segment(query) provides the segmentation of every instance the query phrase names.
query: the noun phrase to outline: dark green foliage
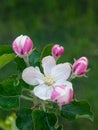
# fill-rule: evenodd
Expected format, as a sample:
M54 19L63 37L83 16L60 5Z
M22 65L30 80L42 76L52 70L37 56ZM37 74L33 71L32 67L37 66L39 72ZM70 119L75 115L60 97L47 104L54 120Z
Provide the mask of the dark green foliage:
M13 53L12 46L8 45L3 45L5 46L0 45L0 56L6 53L6 54L11 53Z
M16 121L16 124L19 129L20 130L32 130L33 128L33 123L32 114L32 110L28 109L20 109L17 113L17 117L18 117Z
M32 116L33 114L34 128L36 130L60 130L63 128L61 126L57 128L56 129L55 125L57 121L57 116L56 118L55 114L51 113L47 113L43 111L35 110L34 112L33 110Z
M41 59L46 56L48 56L52 55L51 51L52 53L52 48L53 44L48 44L48 45L44 47L42 52L41 55Z
M21 87L20 82L18 78L19 77L14 76L5 80L0 83L0 107L6 109L18 109L19 107L19 96L21 93Z
M67 105L62 106L61 115L69 120L72 120L80 118L86 118L91 120L92 122L94 120L93 113L91 112L89 104L85 101L73 101L73 102Z
M7 110L10 109L8 110L18 109L19 107L19 96L10 96L12 97L8 96L0 96L0 107L3 109Z
M33 50L30 56L29 57L29 61L30 65L36 67L36 66L40 66L40 54L37 50Z
M8 78L8 79L1 82L0 85L0 95L3 96L12 96L21 95L21 88L20 79L19 81L18 77L14 76L10 78Z
M23 59L24 58L16 57L15 60L17 68L17 71L22 72L23 72L23 71L26 67L26 65Z

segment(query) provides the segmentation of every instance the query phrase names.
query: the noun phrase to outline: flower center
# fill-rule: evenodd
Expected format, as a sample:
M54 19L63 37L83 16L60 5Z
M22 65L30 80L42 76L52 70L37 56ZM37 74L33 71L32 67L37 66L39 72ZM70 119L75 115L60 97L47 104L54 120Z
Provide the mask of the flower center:
M46 85L50 86L54 84L55 83L54 79L49 76L45 76L47 77L44 77L44 81Z

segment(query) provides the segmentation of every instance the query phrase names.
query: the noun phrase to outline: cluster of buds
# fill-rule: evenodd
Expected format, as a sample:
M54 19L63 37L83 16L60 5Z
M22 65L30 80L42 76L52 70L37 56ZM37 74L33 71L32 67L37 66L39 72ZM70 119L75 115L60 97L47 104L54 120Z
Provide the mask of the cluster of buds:
M69 80L71 80L76 77L85 76L87 71L88 65L88 60L86 57L82 57L77 60L76 59L72 66L68 63L65 63L56 65L56 61L64 54L64 47L57 44L56 44L52 47L51 52L52 56L48 56L43 58L42 62L42 66L44 71L44 74L42 74L39 68L29 67L24 70L22 76L23 80L27 83L31 85L35 85L36 86L33 91L34 95L43 100L50 100L54 102L55 101L61 106L69 103L73 100L73 96L74 94L72 84ZM33 47L33 43L31 39L27 36L25 36L21 35L15 39L12 46L14 51L19 57L23 58L26 63L28 63L28 56L29 56L32 51ZM30 66L28 64L26 65Z

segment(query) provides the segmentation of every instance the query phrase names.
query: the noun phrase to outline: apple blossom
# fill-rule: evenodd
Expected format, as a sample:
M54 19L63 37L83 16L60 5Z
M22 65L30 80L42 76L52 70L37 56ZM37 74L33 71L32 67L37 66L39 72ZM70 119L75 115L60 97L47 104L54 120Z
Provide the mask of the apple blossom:
M86 57L82 57L80 58L74 62L73 66L72 67L73 74L76 76L81 76L85 75L87 70L88 64L88 59Z
M24 35L25 36L21 35L17 37L13 42L12 47L14 51L19 57L23 57L29 54L30 54L30 53L32 50L33 46L33 42L32 41L28 36Z
M60 106L70 103L73 99L73 90L72 85L69 81L68 83L65 84L67 85L59 85L55 86L55 87L52 93L51 98L52 101L57 101L57 102Z
M47 56L42 59L42 65L44 73L44 74L41 73L38 67L29 67L24 70L22 74L22 77L25 82L31 85L34 85L35 87L33 91L33 92L35 95L36 96L43 100L51 100L51 96L55 88L55 86L59 85L63 85L62 84L69 87L73 85L68 81L66 81L69 77L71 72L71 68L69 63L57 64L56 66L56 62L54 58L55 57L49 56Z

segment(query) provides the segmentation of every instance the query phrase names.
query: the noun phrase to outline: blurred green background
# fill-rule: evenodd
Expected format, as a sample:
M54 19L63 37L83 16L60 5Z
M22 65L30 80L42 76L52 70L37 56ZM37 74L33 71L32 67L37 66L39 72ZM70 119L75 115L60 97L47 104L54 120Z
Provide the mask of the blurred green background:
M22 34L24 35L25 34L29 36L33 40L35 48L36 47L40 51L43 49L44 45L48 44L49 43L57 43L64 46L65 48L65 53L63 57L62 55L61 61L68 61L72 63L74 58L78 58L82 56L84 56L88 57L89 61L89 66L90 70L87 75L88 75L88 78L82 78L76 79L73 81L73 85L75 90L75 94L78 99L87 99L90 104L92 109L94 112L95 119L93 123L88 120L84 119L77 120L73 122L70 122L66 120L63 121L64 126L64 130L97 130L98 128L98 102L97 104L98 98L98 89L97 85L98 81L98 66L97 68L98 62L98 0L0 0L0 45L9 44L11 45L13 40L18 36ZM12 64L12 63L8 64L11 66L11 70L10 71L6 65L1 71L0 69L0 80L2 80L7 77L11 75L14 71L15 74L15 69L12 69Z

